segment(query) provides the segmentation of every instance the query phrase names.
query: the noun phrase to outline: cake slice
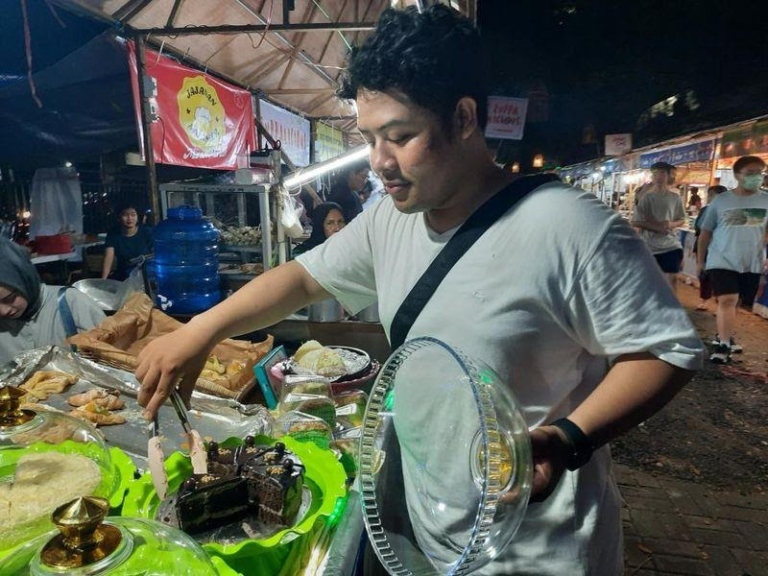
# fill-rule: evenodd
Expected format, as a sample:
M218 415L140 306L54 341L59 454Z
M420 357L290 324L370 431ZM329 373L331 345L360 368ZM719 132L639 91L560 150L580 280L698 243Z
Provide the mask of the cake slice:
M189 534L195 534L213 529L245 519L249 513L248 488L244 478L234 475L222 477L209 474L203 475L194 475L186 480L181 486L177 499L176 510L179 527Z
M248 482L249 498L253 504L258 505L258 519L268 524L289 525L294 521L301 504L303 484L304 468L285 447L283 443L277 443L273 448L267 449L244 461L241 472Z

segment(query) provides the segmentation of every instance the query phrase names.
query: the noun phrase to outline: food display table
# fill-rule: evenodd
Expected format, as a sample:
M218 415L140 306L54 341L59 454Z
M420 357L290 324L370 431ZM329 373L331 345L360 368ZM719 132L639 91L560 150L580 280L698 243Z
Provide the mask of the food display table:
M291 567L289 574L351 574L363 528L358 494L347 494L345 486L346 475L332 452L307 444L313 457L302 456L304 462L315 466L309 477L313 478L313 486L320 486L323 495L306 514L324 514L307 524L308 517L286 532L288 536L259 545L256 539L246 546L203 546L227 576L274 573L271 566L282 564ZM156 519L155 514L145 507L151 502L144 493L152 487L145 475L152 468L147 450L148 428L136 399L139 384L131 373L99 364L58 347L31 351L17 358L16 363L0 367L0 381L3 385L20 385L38 373L56 371L76 376L78 381L68 387L66 392L53 394L40 403L44 408L65 413L72 410L71 397L96 389L117 391L125 406L119 412L125 421L121 424L98 429L108 445L129 456L142 478L128 485L126 500L121 507L126 518ZM188 418L195 429L206 439L241 439L249 436L264 437L267 433L278 434L273 418L264 406L242 404L234 400L215 397L195 392ZM160 408L158 421L163 438L167 465L187 461L184 455L189 449L181 423L170 404ZM248 555L252 551L260 558L252 563L258 570L250 571ZM307 449L295 444L297 454L304 454ZM329 463L339 469L332 471L327 467ZM323 487L323 481L331 483ZM293 539L288 535L295 532Z

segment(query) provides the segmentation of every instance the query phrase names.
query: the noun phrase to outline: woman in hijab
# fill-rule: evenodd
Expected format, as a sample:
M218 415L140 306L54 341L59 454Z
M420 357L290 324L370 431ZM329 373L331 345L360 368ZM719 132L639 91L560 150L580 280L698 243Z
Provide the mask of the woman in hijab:
M343 168L336 176L327 199L341 206L346 223L350 223L363 210L359 192L364 187L369 176L370 167L366 159L353 163Z
M67 337L98 325L105 317L104 313L91 298L75 289L63 287L43 285L37 271L23 248L4 238L0 238L0 364L8 362L23 351L52 345L61 345Z
M325 240L345 227L346 221L341 206L332 202L326 202L318 205L315 209L313 215L313 223L312 232L310 238L294 249L293 254L296 255L306 252L322 244Z

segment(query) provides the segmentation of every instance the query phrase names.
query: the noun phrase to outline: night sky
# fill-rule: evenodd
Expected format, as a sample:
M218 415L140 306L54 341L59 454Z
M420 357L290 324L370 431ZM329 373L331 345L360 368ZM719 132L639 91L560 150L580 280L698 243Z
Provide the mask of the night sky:
M563 164L596 156L596 145L581 145L584 126L594 124L600 142L605 133L634 132L637 145L693 130L768 113L768 3L756 0L479 0L479 22L489 58L492 93L525 97L529 91L546 89L549 95L549 121L527 125L522 151L508 149L509 154L527 156L539 151ZM673 116L664 116L643 127L637 127L638 116L652 105L673 95L681 95Z

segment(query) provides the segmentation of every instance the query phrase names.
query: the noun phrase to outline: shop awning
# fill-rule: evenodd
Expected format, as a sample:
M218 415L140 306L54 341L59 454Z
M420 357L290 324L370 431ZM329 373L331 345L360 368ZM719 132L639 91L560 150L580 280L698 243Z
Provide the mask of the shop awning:
M110 21L130 34L138 30L152 31L149 38L152 46L172 53L251 90L258 91L289 109L326 122L348 132L354 127L354 112L349 105L335 98L340 73L351 45L362 41L374 26L383 11L390 6L391 0L89 0L56 0L60 4L71 6L75 4ZM474 17L475 0L441 0Z

